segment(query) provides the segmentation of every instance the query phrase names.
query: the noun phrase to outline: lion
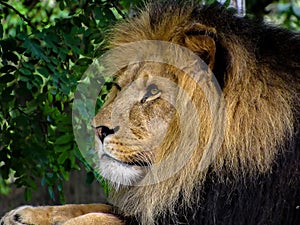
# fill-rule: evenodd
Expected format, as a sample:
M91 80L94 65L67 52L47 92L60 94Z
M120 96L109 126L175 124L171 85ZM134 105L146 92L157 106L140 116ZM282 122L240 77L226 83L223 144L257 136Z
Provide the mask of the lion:
M97 170L112 184L109 199L111 205L93 204L33 207L23 206L8 213L1 219L1 225L22 224L62 224L66 225L85 224L257 224L300 224L300 151L299 145L300 91L300 35L250 18L238 18L233 12L218 4L204 6L193 1L152 1L135 17L117 24L109 35L111 49L118 49L106 60L113 65L125 64L112 75L113 85L105 104L99 111L92 121L95 132L95 149L99 159Z

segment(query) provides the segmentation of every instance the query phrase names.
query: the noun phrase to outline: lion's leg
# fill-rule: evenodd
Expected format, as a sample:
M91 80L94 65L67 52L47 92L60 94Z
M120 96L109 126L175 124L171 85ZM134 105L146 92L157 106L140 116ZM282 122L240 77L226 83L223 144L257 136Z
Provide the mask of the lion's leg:
M69 220L62 224L65 225L91 225L95 224L108 225L124 225L124 223L117 217L111 214L103 213L89 213Z
M61 224L66 221L73 218L86 214L93 212L99 212L108 213L112 210L111 206L103 204L73 204L75 205L69 204L71 205L55 206L43 206L39 207L25 206L20 207L7 213L1 220L1 225L54 225Z

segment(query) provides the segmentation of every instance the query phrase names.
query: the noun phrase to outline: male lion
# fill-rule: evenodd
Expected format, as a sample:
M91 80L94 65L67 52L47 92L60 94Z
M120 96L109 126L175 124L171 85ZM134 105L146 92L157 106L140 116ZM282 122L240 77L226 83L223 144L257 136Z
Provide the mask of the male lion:
M203 6L191 1L162 1L151 3L136 17L117 25L111 35L111 47L117 49L107 61L114 65L127 62L113 77L115 84L108 97L106 104L94 118L96 147L99 157L99 171L111 184L110 200L112 206L100 204L35 207L24 206L8 213L1 221L1 225L22 224L62 224L66 225L85 224L199 224L204 225L219 224L300 224L300 153L299 149L300 69L300 35L283 29L269 26L259 21L238 17L220 5Z

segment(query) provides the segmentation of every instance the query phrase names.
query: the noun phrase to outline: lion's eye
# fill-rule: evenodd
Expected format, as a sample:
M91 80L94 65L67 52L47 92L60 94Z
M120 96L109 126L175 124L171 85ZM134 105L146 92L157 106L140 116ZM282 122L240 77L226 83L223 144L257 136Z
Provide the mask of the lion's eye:
M150 101L155 99L159 97L161 94L161 92L157 86L158 85L152 84L147 87L146 93L143 97L141 101L141 103L145 103L146 101Z
M156 87L155 87L149 91L151 94L152 95L156 95L161 91Z

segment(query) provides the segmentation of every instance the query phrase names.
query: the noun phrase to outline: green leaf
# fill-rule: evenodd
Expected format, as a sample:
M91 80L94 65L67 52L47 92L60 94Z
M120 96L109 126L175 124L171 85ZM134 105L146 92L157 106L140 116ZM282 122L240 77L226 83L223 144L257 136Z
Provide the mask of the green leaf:
M90 65L93 61L92 59L88 58L80 58L76 63L77 65L82 66L86 66Z
M65 161L69 156L69 152L65 151L58 157L57 161L59 164L63 164Z
M33 81L33 83L34 83L36 87L40 87L43 83L43 80L41 76L35 74Z
M68 144L74 140L74 136L70 134L67 134L63 135L57 138L55 142L55 145L63 145Z
M31 53L33 57L37 57L35 58L43 60L46 62L50 62L50 61L46 55L45 55L43 50L40 45L38 41L33 39L27 38L26 38L24 42L21 46L26 49L26 52Z
M19 72L25 75L32 75L32 72L30 70L23 67L22 66L19 70Z
M27 82L31 79L27 76L20 76L19 79L24 82Z
M90 38L90 39L95 41L93 42L96 44L103 42L104 38L104 35L100 32L96 33L93 33Z
M61 191L59 191L60 202L63 204L67 203L66 202L65 197L63 193L63 192L62 188Z
M53 101L53 95L50 93L48 93L48 99L49 103L52 103Z
M103 15L102 8L97 6L98 7L94 7L93 12L94 10L95 18L98 20L102 20L104 16Z
M52 186L48 186L48 192L50 196L51 199L54 200L55 200L55 196L54 191Z
M63 189L63 187L61 183L60 182L57 186L58 191L61 192Z
M62 0L59 2L59 6L60 10L64 10L65 8L65 2Z
M32 192L30 188L25 188L24 195L25 201L28 202L31 200L32 196Z
M34 71L34 65L36 64L37 60L32 59L26 62L22 62L22 67L24 67L32 71L33 69Z
M27 89L31 90L32 88L32 83L31 85L28 81L26 84Z
M49 72L46 67L41 67L37 69L38 73L42 75L43 77L48 78L49 76Z
M62 168L64 167L61 167L61 173L63 177L66 181L69 181L69 173Z

